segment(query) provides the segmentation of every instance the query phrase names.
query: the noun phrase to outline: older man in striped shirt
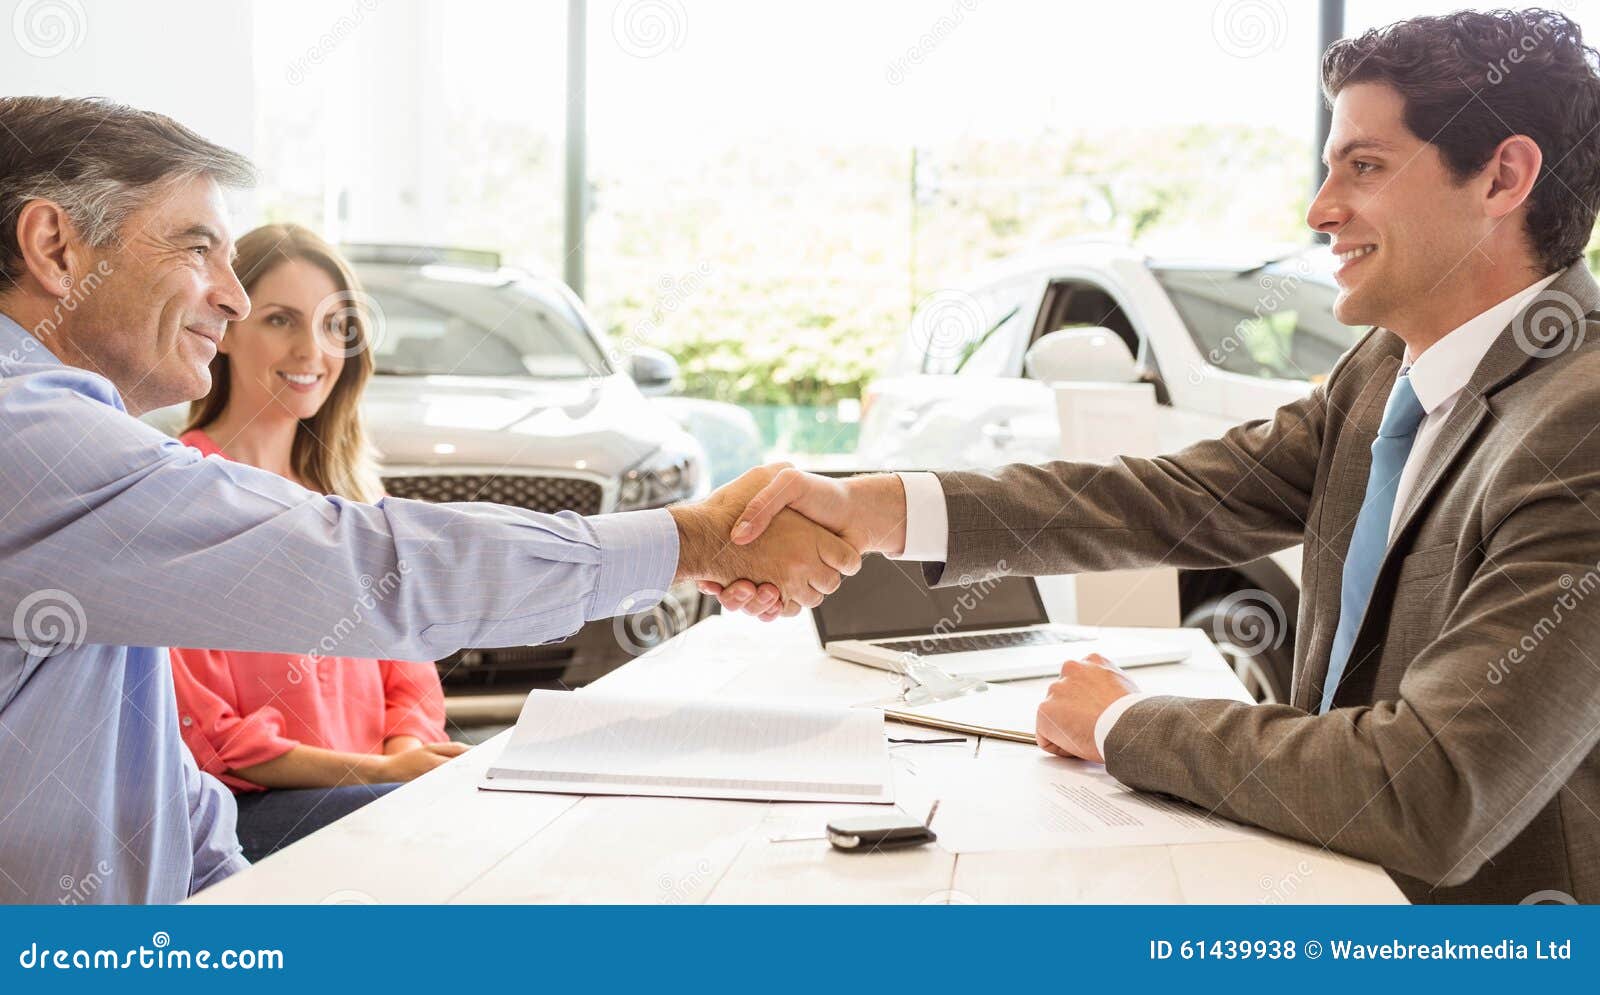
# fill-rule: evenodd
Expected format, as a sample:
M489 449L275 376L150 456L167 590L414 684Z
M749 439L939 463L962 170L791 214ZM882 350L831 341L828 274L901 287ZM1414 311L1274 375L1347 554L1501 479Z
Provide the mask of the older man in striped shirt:
M242 867L230 793L196 766L182 742L165 645L304 653L334 632L351 656L436 659L464 646L531 644L563 637L588 620L639 608L677 580L770 579L783 593L773 612L814 604L860 565L853 547L796 514L760 549L725 542L736 513L773 472L753 471L696 506L593 517L546 515L496 505L433 505L390 499L370 506L312 493L270 472L203 456L135 420L141 412L200 396L209 389L208 365L229 323L247 315L250 303L229 266L233 243L221 189L251 180L249 163L161 116L101 101L3 97L0 107L0 532L0 900L12 902L174 902ZM370 592L373 577L402 577L381 599Z

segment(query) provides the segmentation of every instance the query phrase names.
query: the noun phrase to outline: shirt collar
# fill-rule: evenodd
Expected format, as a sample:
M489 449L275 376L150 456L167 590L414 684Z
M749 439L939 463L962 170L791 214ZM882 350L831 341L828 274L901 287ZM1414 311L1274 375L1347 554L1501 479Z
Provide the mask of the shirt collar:
M32 364L54 366L64 365L55 354L22 326L4 313L0 313L0 372L21 362L27 362Z
M1409 366L1408 375L1417 397L1425 412L1430 414L1464 388L1495 340L1531 297L1543 290L1559 276L1560 270L1545 277L1465 322L1433 344Z

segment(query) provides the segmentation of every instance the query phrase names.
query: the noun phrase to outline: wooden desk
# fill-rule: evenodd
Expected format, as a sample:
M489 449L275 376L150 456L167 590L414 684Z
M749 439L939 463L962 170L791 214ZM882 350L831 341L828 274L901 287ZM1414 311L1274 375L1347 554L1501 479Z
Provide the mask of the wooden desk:
M1381 868L1315 847L1277 838L1203 845L951 854L936 846L868 855L839 854L823 840L773 842L771 837L816 832L834 815L882 811L882 807L654 798L588 797L479 791L476 785L510 733L505 733L194 898L201 903L383 902L388 903L966 903L1396 903L1404 899ZM764 625L746 617L716 616L602 679L607 685L628 690L851 703L883 699L900 687L894 675L827 658L805 617ZM1194 649L1186 663L1138 669L1134 675L1143 688L1186 695L1243 698L1241 686L1199 630L1178 630ZM985 758L1036 750L1024 744L970 738L966 746L907 745L896 750L957 750Z

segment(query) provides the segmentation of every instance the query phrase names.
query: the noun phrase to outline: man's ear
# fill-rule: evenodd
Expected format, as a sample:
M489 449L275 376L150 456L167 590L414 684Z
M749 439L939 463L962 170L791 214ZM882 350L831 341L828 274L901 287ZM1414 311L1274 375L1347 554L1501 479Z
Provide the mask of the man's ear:
M45 293L58 299L65 299L71 292L77 274L84 271L87 254L76 229L64 209L52 201L37 198L24 205L17 218L17 238L21 257L27 272Z
M1486 196L1486 211L1491 218L1501 218L1516 210L1525 202L1538 178L1542 163L1542 153L1536 142L1524 135L1513 135L1502 141L1491 156L1485 168L1485 173L1490 181Z

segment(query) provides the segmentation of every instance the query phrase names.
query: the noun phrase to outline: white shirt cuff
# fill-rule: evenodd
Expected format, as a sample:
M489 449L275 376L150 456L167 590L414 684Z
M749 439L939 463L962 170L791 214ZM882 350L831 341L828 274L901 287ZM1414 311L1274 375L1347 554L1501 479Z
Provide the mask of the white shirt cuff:
M930 472L897 473L905 492L906 504L906 539L904 551L893 559L929 562L945 562L948 549L948 519L944 493L937 476Z
M1102 758L1106 758L1106 741L1114 725L1127 709L1140 701L1155 696L1151 692L1135 692L1124 696L1111 703L1099 716L1094 731L1094 737L1096 748Z

